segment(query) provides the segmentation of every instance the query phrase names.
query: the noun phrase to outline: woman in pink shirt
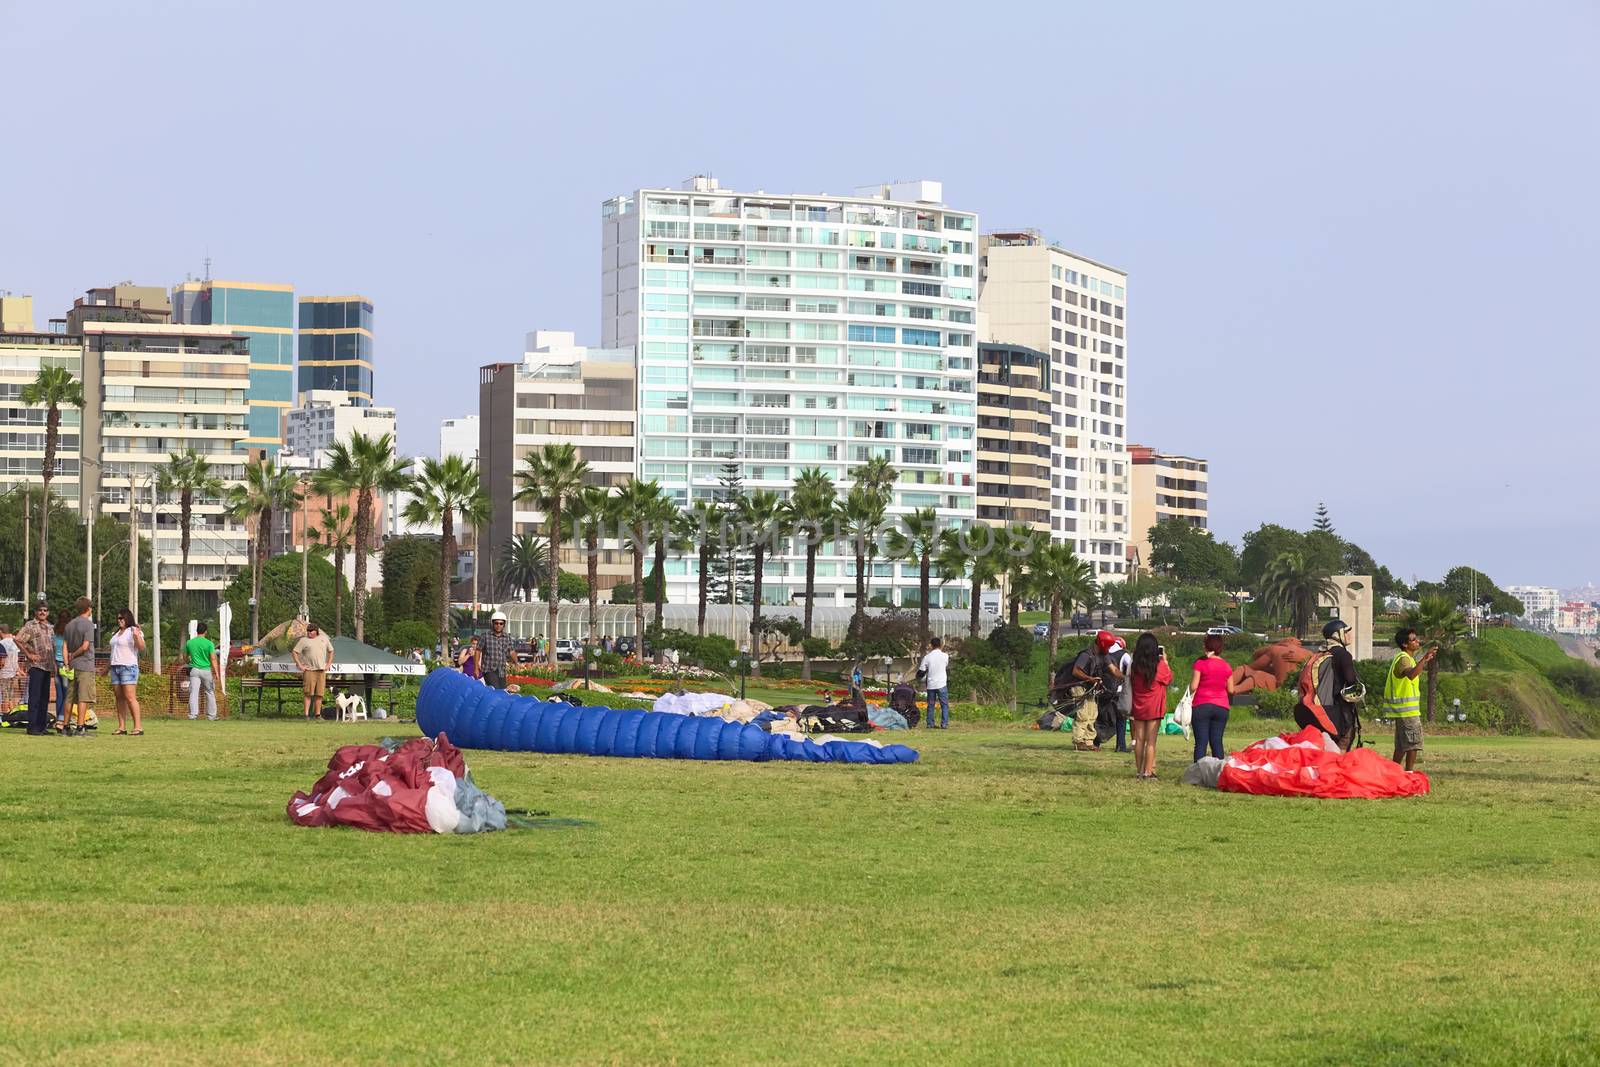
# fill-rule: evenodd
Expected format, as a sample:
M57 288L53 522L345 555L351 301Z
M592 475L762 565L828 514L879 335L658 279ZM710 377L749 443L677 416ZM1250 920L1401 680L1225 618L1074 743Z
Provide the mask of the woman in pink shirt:
M1220 655L1225 639L1220 635L1207 635L1204 639L1204 655L1195 663L1190 686L1192 693L1192 716L1191 725L1194 737L1194 760L1198 762L1210 750L1210 754L1220 759L1227 757L1222 743L1229 712L1229 696L1235 692L1231 666Z

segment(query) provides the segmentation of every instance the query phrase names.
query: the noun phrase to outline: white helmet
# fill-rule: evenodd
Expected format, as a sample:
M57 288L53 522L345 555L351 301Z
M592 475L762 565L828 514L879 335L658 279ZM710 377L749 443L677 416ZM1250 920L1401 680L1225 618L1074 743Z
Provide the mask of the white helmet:
M499 621L500 622L507 622L507 615L502 611L495 611L491 616L491 622Z

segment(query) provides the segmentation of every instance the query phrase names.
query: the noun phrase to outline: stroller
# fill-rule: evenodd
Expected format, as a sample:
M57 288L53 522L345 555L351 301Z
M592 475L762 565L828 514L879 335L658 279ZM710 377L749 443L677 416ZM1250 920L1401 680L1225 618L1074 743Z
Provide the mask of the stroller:
M894 686L889 695L889 707L904 717L909 728L916 728L920 721L921 713L918 707L916 689L902 680Z

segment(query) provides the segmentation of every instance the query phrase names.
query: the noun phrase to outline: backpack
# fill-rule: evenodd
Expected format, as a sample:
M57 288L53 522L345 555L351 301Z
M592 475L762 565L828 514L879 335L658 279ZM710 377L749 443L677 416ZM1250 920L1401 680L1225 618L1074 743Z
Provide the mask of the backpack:
M1326 709L1335 703L1334 675L1329 654L1325 652L1316 652L1302 667L1299 684L1300 705L1309 713L1314 723L1330 736L1337 737L1340 732L1329 716Z
M1064 728L1065 723L1069 721L1067 716L1060 711L1051 709L1044 712L1036 721L1036 728L1045 731L1057 731Z

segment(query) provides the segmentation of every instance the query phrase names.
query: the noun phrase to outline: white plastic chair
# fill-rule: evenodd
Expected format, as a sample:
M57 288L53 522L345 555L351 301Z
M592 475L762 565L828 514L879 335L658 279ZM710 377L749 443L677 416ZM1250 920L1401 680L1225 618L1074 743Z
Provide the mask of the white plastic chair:
M360 694L340 693L336 698L335 703L338 709L338 721L363 721L369 719L364 699Z

